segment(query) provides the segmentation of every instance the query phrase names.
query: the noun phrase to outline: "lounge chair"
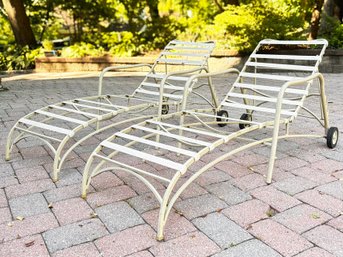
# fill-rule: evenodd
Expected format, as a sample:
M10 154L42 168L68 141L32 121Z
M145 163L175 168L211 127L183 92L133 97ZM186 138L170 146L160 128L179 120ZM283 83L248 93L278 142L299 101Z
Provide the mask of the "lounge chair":
M153 65L143 64L107 67L101 72L100 76L97 96L86 97L65 101L47 106L29 113L17 121L8 134L6 149L6 160L10 160L10 154L14 144L27 137L35 137L47 144L54 154L53 173L53 180L57 181L62 165L74 148L97 133L126 122L131 122L143 118L145 113L149 115L157 115L157 111L162 114L166 114L171 106L178 106L183 96L184 88L178 85L183 85L190 75L203 72L208 72L208 59L215 46L214 42L184 42L173 39L160 54ZM121 71L133 68L145 68L149 69L145 77L136 90L130 95L103 94L103 84L105 75L110 71ZM105 122L119 114L120 118L105 124ZM159 94L163 87L163 95ZM99 125L106 124L100 127Z
M86 197L87 190L90 185L92 177L104 171L123 171L133 175L142 181L152 192L160 204L157 236L157 240L163 240L163 231L169 214L174 204L182 192L198 177L216 164L243 150L263 144L271 145L270 159L266 179L266 183L271 183L278 139L305 137L325 137L328 148L334 148L338 140L338 128L329 126L327 104L324 87L324 79L318 68L327 46L327 41L319 39L311 41L294 41L262 40L247 60L244 67L221 103L217 108L189 110L187 106L191 100L184 96L181 112L156 117L129 127L115 134L102 142L93 152L87 162L83 173L82 198ZM324 127L323 134L291 134L289 130L290 126L299 115L298 120L317 121ZM236 73L235 68L220 72L194 75L186 83L185 90L192 87L195 81L225 74ZM221 149L218 157L197 169L196 163L208 154ZM161 193L161 187L154 187L156 180L164 185L165 191ZM313 123L310 127L306 126L303 130L313 128ZM281 125L286 127L281 131ZM313 101L306 101L309 97ZM318 107L316 111L311 107Z

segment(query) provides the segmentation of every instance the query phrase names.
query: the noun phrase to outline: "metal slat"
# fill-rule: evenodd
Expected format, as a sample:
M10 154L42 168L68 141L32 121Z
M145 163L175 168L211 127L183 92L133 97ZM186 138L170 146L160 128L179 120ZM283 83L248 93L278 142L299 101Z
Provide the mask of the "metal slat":
M257 78L273 80L286 81L290 81L295 80L300 78L298 77L287 76L275 75L265 74L257 73L241 72L240 75L242 77Z
M139 88L134 92L138 92L144 94L159 96L160 95L159 92L155 92L146 90L144 89ZM163 93L163 96L170 98L177 99L177 100L181 100L183 96L180 96L171 94Z
M326 41L324 40L263 40L262 39L261 44L266 44L271 45L269 44L280 45L326 45Z
M278 92L280 91L280 87L267 86L261 85L252 84L242 83L236 83L235 82L234 87L238 88L242 88L256 90L269 91L274 92ZM288 88L284 91L287 93L299 94L303 95L304 94L308 94L308 91L306 90L296 89Z
M189 151L187 150L169 145L164 144L142 138L127 134L119 132L118 132L114 134L116 135L116 136L134 141L148 145L164 149L174 152L178 153L192 157L196 156L198 154L195 152Z
M149 73L151 74L147 74L146 77L156 79L162 79L167 76L166 75L165 73ZM168 80L183 81L187 81L189 78L190 77L174 76L170 76L169 75Z
M243 104L235 103L222 102L222 105L229 107L240 109L245 109L257 111L268 113L275 113L276 111L275 109L269 108L264 107L247 105ZM296 113L294 111L282 110L281 109L281 114L285 115L289 115L290 116L294 115Z
M184 166L183 164L178 163L159 157L140 151L124 146L120 145L107 141L103 141L100 146L103 146L119 152L120 152L146 160L151 162L156 163L161 165L178 171L183 170Z
M318 61L320 58L320 56L316 56L300 55L288 55L270 54L251 54L250 58L259 58L268 59L285 60L307 60Z
M163 51L161 54L161 56L179 56L196 57L207 57L207 55L203 53L197 53L183 52L179 51L181 52L175 51Z
M54 113L48 112L41 110L36 110L35 113L38 113L46 116L51 117L62 120L67 121L74 123L76 123L84 126L88 124L87 123L86 121L79 120L74 118L68 117L61 115L56 114Z
M63 107L54 105L50 105L49 107L61 110L66 111L73 113L79 114L81 115L88 116L96 118L100 118L102 116L100 115L90 113L77 110Z
M176 59L163 58L159 58L158 57L157 62L161 63L174 64L193 65L195 65L199 66L203 65L203 62L201 61L188 60Z
M315 69L316 68L312 66L296 65L283 64L271 63L252 62L248 61L250 62L246 62L246 65L249 66L266 68L275 69L287 70L294 71L314 71Z
M59 133L67 135L71 137L74 135L74 132L71 130L66 129L57 127L52 125L50 125L35 121L23 118L19 120L19 122L24 124L32 126L43 129L56 132Z
M74 102L76 103L72 102L64 102L65 104L69 104L71 105L80 107L90 109L101 111L107 112L111 112L109 113L114 112L118 110L109 109L93 106L81 104Z
M212 51L213 47L212 46L210 47L206 47L205 45L201 45L201 47L197 47L181 46L169 46L165 47L165 50L182 50L199 51L208 51L208 52Z
M185 127L178 126L176 125L159 122L152 120L147 120L147 122L153 124L168 127L170 128L174 128L186 131L195 133L196 134L200 134L217 138L220 138L223 139L227 137L219 134L212 133L207 131L193 129ZM209 116L213 117L212 115Z
M162 87L167 89L176 90L183 91L184 89L184 87L170 85L166 85L166 84ZM141 85L144 86L156 88L160 88L161 85L156 83L143 82Z
M235 97L243 99L257 100L259 101L276 103L277 102L277 98L273 97L267 97L256 95L245 94L235 93L228 93L228 96L233 97ZM283 104L292 105L300 105L301 102L299 101L283 99L282 102Z
M97 105L106 106L112 107L120 109L128 109L128 108L124 106L116 105L105 103L94 101L87 100L81 99L76 99L76 101L81 102L89 103Z
M203 141L185 137L185 136L176 135L176 134L169 133L159 130L157 130L140 126L136 125L131 126L136 129L151 133L168 137L187 142L204 146L209 147L213 144L209 143Z

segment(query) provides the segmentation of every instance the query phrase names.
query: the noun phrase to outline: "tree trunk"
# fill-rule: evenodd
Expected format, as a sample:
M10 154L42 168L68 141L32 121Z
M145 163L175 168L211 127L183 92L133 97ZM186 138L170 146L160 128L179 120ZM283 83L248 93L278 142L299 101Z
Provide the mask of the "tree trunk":
M22 0L2 0L4 8L6 12L15 37L16 43L21 46L29 45L31 47L36 47L37 43L32 30L28 16L26 14L23 2Z
M315 4L315 6L312 12L311 22L310 33L308 39L311 40L316 39L318 35L320 19L321 15L321 11L324 1L325 0L317 0Z

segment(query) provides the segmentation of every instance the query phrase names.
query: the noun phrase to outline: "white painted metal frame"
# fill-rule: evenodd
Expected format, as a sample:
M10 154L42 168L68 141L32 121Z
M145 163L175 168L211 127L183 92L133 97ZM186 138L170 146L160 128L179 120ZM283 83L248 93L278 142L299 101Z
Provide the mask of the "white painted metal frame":
M26 115L17 121L8 134L6 148L6 160L10 160L10 154L14 145L27 137L33 137L45 142L54 154L53 173L53 180L57 181L62 166L71 152L83 142L98 133L113 127L147 118L143 111L150 109L157 115L156 108L161 114L165 106L175 105L177 109L181 101L184 88L175 85L177 81L184 83L192 74L208 72L208 59L215 45L213 41L205 42L186 42L173 40L163 50L153 65L143 64L116 66L105 68L99 76L98 96L79 98L50 105L34 111ZM120 71L147 66L150 70L138 87L131 95L103 95L103 84L105 76L109 71ZM100 128L100 122L114 118L123 113L127 114L124 119L120 119ZM92 129L86 132L85 136L77 137L87 129ZM128 103L124 105L117 102L124 100ZM213 99L214 104L218 106L217 99ZM63 124L53 123L60 120ZM76 141L70 146L71 139Z
M241 151L263 144L271 144L271 151L266 179L268 184L272 182L272 176L278 140L287 138L308 137L325 137L329 127L327 104L325 89L324 78L317 70L327 45L327 40L301 41L289 41L263 40L257 46L219 107L215 109L213 115L213 108L206 110L187 110L188 95L186 90L201 78L211 78L222 74L239 73L234 69L213 73L193 75L186 83L181 112L157 117L127 128L115 134L102 142L93 152L87 162L83 173L82 194L84 199L93 177L104 171L119 170L125 171L137 177L151 190L160 204L157 234L157 240L163 240L163 231L172 207L178 198L187 187L204 172L216 164ZM320 135L306 134L290 134L288 128L298 114L300 110L304 110L315 117L324 128L324 133ZM185 178L180 187L175 188L181 177L186 174L191 166L208 153L221 146L240 139L244 141L242 145L225 153ZM262 47L272 45L303 45L305 51L310 46L319 45L319 53L313 56L308 56L301 53L297 55L280 55L260 53ZM319 91L317 95L320 99L320 112L323 117L323 121L304 105L305 100L314 94L309 93L315 81L318 81ZM264 120L252 120L219 115L222 110L234 110L235 108L245 110L246 114L253 115L258 112L263 112L261 116ZM258 140L253 138L249 139L241 137L255 131L269 128L273 129L272 135ZM158 170L166 170L171 171L166 173L145 169L124 160L137 159L153 165L158 165ZM269 63L258 59L267 59L291 61L315 61L310 65L305 65L282 63ZM240 130L226 132L223 128L223 123L229 125L233 124L248 125ZM150 179L159 181L167 188L161 195ZM289 72L302 70L310 73L299 77L290 75ZM157 157L153 152L149 154L149 150L158 149L165 153ZM281 75L272 73L276 68L287 72ZM280 81L278 85L272 83L263 84L263 80ZM285 134L280 135L280 125L286 125ZM253 83L244 82L248 78L253 78ZM255 67L254 72L247 71L250 66ZM274 117L269 119L266 114L270 114ZM222 125L215 129L214 124ZM239 103L236 99L240 99L244 103ZM268 94L275 92L276 96ZM263 106L270 103L268 107ZM235 92L240 89L240 93Z

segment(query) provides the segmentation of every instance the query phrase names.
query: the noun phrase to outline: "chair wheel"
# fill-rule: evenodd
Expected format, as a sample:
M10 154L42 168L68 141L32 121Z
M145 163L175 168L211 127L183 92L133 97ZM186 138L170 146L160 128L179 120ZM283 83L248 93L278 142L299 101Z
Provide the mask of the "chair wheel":
M219 111L218 111L216 115L220 117L215 118L217 119L215 120L219 123L216 124L220 127L223 127L227 125L227 123L221 123L219 122L226 121L226 119L219 118L222 117L227 117L225 118L229 117L228 112L225 110L221 110Z
M330 127L327 132L327 146L332 149L336 147L338 140L339 136L339 132L337 127Z
M242 120L251 121L252 119L252 118L251 114L243 113L240 118L240 120ZM239 123L239 128L242 129L247 128L245 127L250 127L250 124L244 123Z
M162 107L162 114L165 115L169 113L169 105L167 104L163 104Z

